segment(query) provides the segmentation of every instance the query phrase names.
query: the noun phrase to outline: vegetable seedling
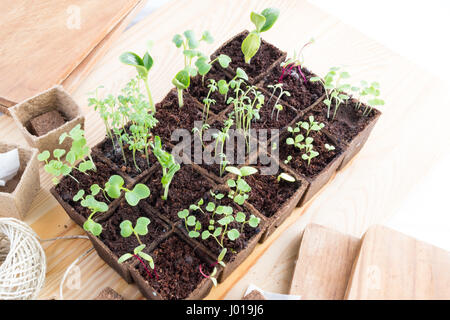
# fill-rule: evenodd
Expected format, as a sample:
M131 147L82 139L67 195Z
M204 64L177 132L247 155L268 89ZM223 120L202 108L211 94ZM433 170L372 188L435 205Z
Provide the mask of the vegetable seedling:
M232 166L226 166L225 170L237 176L237 180L229 179L226 184L232 189L229 194L229 197L233 199L233 201L242 206L246 199L248 199L251 188L248 184L243 178L254 174L258 172L258 169L248 166L244 166L239 168Z
M149 86L148 79L149 72L152 67L154 62L153 59L147 51L142 57L141 57L135 53L131 52L124 52L119 58L122 63L135 67L137 71L139 76L144 82L146 89L148 97L150 108L153 113L157 112L156 111Z
M282 72L278 81L281 84L286 73L290 75L293 71L296 67L299 73L302 77L305 84L307 80L301 69L301 65L303 64L303 59L302 52L304 49L306 47L313 43L314 43L314 39L312 39L304 45L303 46L300 50L298 54L295 51L293 58L290 58L284 62L283 61L280 65L282 69Z
M136 184L132 190L127 189L124 185L124 180L121 176L117 175L112 175L106 183L104 190L110 198L116 199L119 198L122 191L126 192L125 193L125 198L127 202L130 206L135 206L142 200L150 196L150 189L145 185L140 183Z
M77 124L69 133L63 133L59 138L59 144L62 144L67 137L73 140L69 152L67 152L63 149L53 149L53 155L54 159L49 160L50 156L50 151L46 150L39 154L37 158L40 162L45 162L44 169L47 173L53 175L52 181L55 185L59 183L59 176L68 176L75 180L78 184L80 182L71 174L74 169L86 174L90 170L97 170L90 154L90 149L84 136L84 130L81 129L81 125ZM65 157L65 161L61 160L64 155ZM77 165L77 164L81 159L81 162Z
M292 176L288 174L283 172L284 173L279 174L277 178L277 182L280 182L282 180L293 183L294 182L297 180Z
M95 195L99 193L91 188L92 194L85 196L85 191L80 189L74 197L73 196L73 201L78 201L82 200L80 203L82 206L90 210L90 214L86 220L83 225L83 229L91 233L95 236L99 236L102 231L102 226L98 223L93 220L94 215L99 212L106 212L108 209L108 205L95 199Z
M162 185L164 189L164 193L162 197L163 200L167 200L170 184L176 172L180 170L180 165L175 160L174 156L162 149L161 140L159 136L155 136L153 147L153 152L155 156L158 160L162 168L163 176L161 180Z
M289 91L287 91L283 90L283 83L277 83L279 84L271 85L266 86L271 89L272 89L272 93L268 101L269 103L273 97L278 89L279 89L280 93L278 94L277 99L274 104L271 115L272 120L273 116L275 109L277 110L277 115L276 119L278 122L278 118L279 112L283 110L283 107L279 102L283 95L290 97L291 95Z
M246 64L249 64L251 60L256 54L258 52L261 45L261 33L268 31L274 24L278 18L280 13L279 9L275 8L265 8L261 13L251 12L250 17L251 22L255 25L255 30L249 33L242 43L241 48L242 52L244 55Z

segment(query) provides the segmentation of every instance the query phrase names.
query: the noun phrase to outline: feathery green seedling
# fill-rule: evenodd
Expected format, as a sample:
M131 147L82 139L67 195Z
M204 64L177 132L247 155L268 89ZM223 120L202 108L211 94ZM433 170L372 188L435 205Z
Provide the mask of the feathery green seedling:
M59 143L62 144L66 138L72 139L71 149L67 152L63 149L53 149L53 155L54 159L48 161L50 157L50 153L47 149L41 153L37 157L39 161L45 162L44 169L46 172L54 176L52 180L55 185L59 183L59 176L68 176L75 180L78 184L80 182L71 174L74 169L86 174L91 170L97 170L90 154L90 149L84 136L84 130L81 129L81 125L77 124L69 133L63 133L59 139ZM65 156L65 161L61 160L63 156Z
M307 80L301 69L301 65L303 64L303 59L302 52L304 48L313 43L314 43L314 39L312 39L304 45L303 46L300 50L298 54L295 51L293 58L290 58L284 62L283 61L280 65L282 68L282 72L278 81L281 84L286 73L291 74L293 69L296 68L299 73L302 77L305 84Z
M332 120L334 119L337 113L338 109L341 104L345 102L349 99L348 95L343 92L346 90L351 89L351 85L347 83L342 83L342 80L350 78L349 72L343 71L338 71L341 69L338 67L332 67L323 80L319 77L311 77L310 80L312 82L320 82L324 87L326 95L326 99L322 102L328 107L327 118L330 118L330 112L331 106L334 102L335 107Z
M287 96L287 97L291 96L290 92L288 91L283 90L283 83L277 83L279 84L271 85L266 86L271 89L272 89L272 93L268 101L268 103L270 102L272 98L275 94L278 88L280 92L274 104L271 115L272 120L273 116L275 109L277 110L277 115L276 119L278 122L278 118L279 112L283 110L283 107L279 102L283 95Z
M244 166L240 168L235 167L231 166L226 166L225 170L236 175L238 179L228 179L227 184L231 189L229 196L231 198L238 204L241 205L248 199L251 188L248 184L243 178L254 174L258 172L258 169L248 166Z
M80 189L74 197L73 196L73 201L79 201L81 200L80 204L91 212L87 219L83 225L83 229L91 233L95 236L99 236L102 231L102 226L98 223L93 220L94 215L99 212L105 212L108 210L108 206L106 203L97 201L94 196L98 194L99 190L91 190L92 194L85 196L85 191Z
M162 149L161 140L159 136L155 136L153 147L153 152L155 156L158 160L162 168L163 176L161 180L162 185L164 189L164 194L162 197L163 200L167 200L170 184L176 172L181 169L180 165L175 160L174 156Z
M249 64L252 57L254 57L259 50L261 43L261 33L269 30L274 24L278 18L280 13L279 9L275 8L266 8L259 14L255 12L251 12L250 17L251 21L255 26L256 29L248 34L246 38L243 41L241 47L242 52L245 58L245 62Z
M149 72L152 67L154 62L153 59L147 51L142 58L135 53L131 52L124 52L119 58L122 63L135 67L137 71L140 78L144 81L148 97L150 108L153 113L156 113L155 105L153 101L148 81L148 76Z

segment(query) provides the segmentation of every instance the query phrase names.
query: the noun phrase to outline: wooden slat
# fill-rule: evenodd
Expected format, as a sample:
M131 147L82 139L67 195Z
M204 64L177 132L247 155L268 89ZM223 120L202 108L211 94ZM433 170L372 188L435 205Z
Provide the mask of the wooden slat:
M427 300L442 299L450 299L450 252L420 241L383 226L372 226L362 238L362 243L346 294L346 299L409 299L423 299Z
M86 58L91 51L130 11L137 4L139 0L120 0L106 1L98 0L94 1L86 0L75 1L71 0L47 1L18 0L16 1L3 1L1 7L1 20L3 26L0 30L0 39L2 39L2 49L0 53L0 73L8 76L8 81L0 81L0 104L8 106L19 102L61 82Z
M300 295L303 300L342 300L344 297L353 263L356 257L361 239L332 230L316 224L310 224L304 230L301 242L295 269L290 290L290 294L295 295Z
M105 133L97 114L87 106L87 94L102 84L112 93L117 93L135 73L134 69L119 63L118 56L129 49L142 54L146 49L146 42L151 39L156 43L151 53L156 63L150 73L150 85L156 102L171 88L171 79L182 66L182 57L171 41L173 35L189 28L199 33L208 28L216 40L214 45L201 47L207 52L211 52L224 41L244 29L252 28L249 18L250 11L272 6L280 7L281 16L273 28L263 35L264 39L291 53L305 43L313 36L316 40L315 44L304 52L306 65L322 76L332 65L344 65L356 81L362 79L379 81L386 104L382 109L383 113L366 145L353 162L332 181L308 207L295 210L292 216L266 244L257 247L254 254L222 284L211 292L208 298L241 298L250 281L267 291L288 293L298 248L298 233L311 221L360 238L370 225L381 222L393 215L412 189L434 165L442 152L446 152L450 135L445 122L450 116L448 91L439 80L427 72L305 1L285 1L255 0L242 2L237 0L217 1L194 0L171 2L125 32L73 94L76 101L81 105L86 116L86 132L88 141L92 145L100 141ZM127 285L93 253L79 264L82 275L91 273L91 269L100 270L102 277L94 277L82 282L82 290L67 291L67 298L92 298L97 295L99 287L110 286L126 298L139 296L135 287ZM27 222L40 231L40 236L48 238L57 231L64 234L48 215L65 221L70 231L82 233L81 228L75 227L47 191L51 185L50 178L41 170L42 185L43 189L33 203ZM80 253L79 246L83 240L72 240L55 245L64 247L64 259L58 256L58 251L48 248L49 264L58 264L59 271L47 273L47 284L41 296L46 297L56 295L63 268L67 267ZM0 138L24 143L20 133L8 117L0 117ZM438 116L433 118L433 130L418 130L431 111ZM427 145L430 151L425 158L419 146Z

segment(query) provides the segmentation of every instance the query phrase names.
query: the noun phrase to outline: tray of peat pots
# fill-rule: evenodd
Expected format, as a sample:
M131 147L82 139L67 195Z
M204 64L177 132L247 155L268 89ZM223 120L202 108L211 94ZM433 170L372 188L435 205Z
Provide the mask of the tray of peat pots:
M290 215L302 198L309 185L306 179L301 178L290 169L286 167L280 167L278 160L273 157L267 157L266 152L260 152L256 160L257 154L252 155L252 162L247 166L251 166L257 170L255 173L244 178L251 190L248 194L249 196L247 201L248 205L257 210L264 217L265 223L265 230L260 240L261 243L265 241Z
M355 99L350 99L339 106L335 115L336 103L331 104L331 111L329 115L327 106L322 102L311 109L308 114L313 115L316 120L325 124L327 129L338 141L344 145L346 149L342 163L338 169L344 168L358 152L362 149L381 114L379 110L362 103Z
M253 251L259 240L264 232L265 227L264 218L254 209L249 206L244 202L238 201L237 194L225 186L221 186L208 192L202 197L193 202L177 213L179 220L177 227L180 231L194 243L198 242L209 254L214 260L214 265L219 264L223 266L223 271L218 280L220 282L224 281Z
M303 179L307 181L309 185L304 195L298 204L299 207L309 200L330 180L340 166L343 159L344 151L336 139L326 131L326 127L324 123L317 122L313 116L305 115L301 115L294 126L289 128L280 138L279 144L276 151L279 156L279 163L281 168L285 170L290 169L295 174L297 179Z
M222 270L220 265L214 265L214 262L202 248L186 238L186 237L176 230L167 234L152 244L149 250L149 255L155 264L153 272L140 261L135 261L130 270L133 279L144 296L149 299L160 300L199 300L204 298L210 291L213 285L217 282L216 277L220 276Z
M154 264L146 259L153 242L159 240L173 228L150 212L146 203L142 200L137 206L131 206L123 196L119 204L113 211L110 216L99 223L103 229L97 237L89 232L88 235L99 256L121 276L129 283L133 282L130 272L130 268L134 262L142 263L149 270L153 270ZM128 255L129 259L125 259Z
M240 68L244 70L248 76L248 82L251 84L257 84L262 78L265 72L285 60L287 54L277 48L273 45L261 39L261 43L259 49L255 55L251 58L250 63L246 63L246 58L241 49L243 41L248 37L249 31L245 30L227 41L211 55L211 59L215 59L221 54L225 54L231 58L230 66L225 70L231 78L236 74L236 70Z

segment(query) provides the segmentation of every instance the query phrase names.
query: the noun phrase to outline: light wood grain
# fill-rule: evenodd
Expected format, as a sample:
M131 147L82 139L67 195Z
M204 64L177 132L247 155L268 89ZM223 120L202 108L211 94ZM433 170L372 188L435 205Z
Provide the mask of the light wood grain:
M346 298L351 300L360 299L450 299L450 252L420 241L383 226L373 226L367 231L362 240L362 244L347 289Z
M433 166L441 153L446 150L450 135L445 122L450 116L448 92L435 77L305 1L244 1L231 0L213 1L193 0L171 2L125 32L73 94L76 101L81 105L86 116L86 131L88 142L92 145L100 141L105 133L97 114L87 106L87 94L102 84L112 93L116 93L135 73L134 69L119 63L118 56L129 49L142 54L146 49L146 41L152 39L156 44L152 51L155 63L150 75L150 85L156 102L171 88L170 80L182 65L182 55L171 42L172 36L189 28L199 33L208 28L215 38L215 44L201 48L210 53L223 42L238 32L252 27L249 17L250 10L260 10L269 6L280 7L281 15L275 26L262 37L290 53L314 36L316 43L304 52L306 65L322 76L332 65L344 65L357 82L362 79L379 81L386 104L381 117L366 145L351 164L336 176L307 208L296 209L293 214L268 241L267 246L258 246L248 260L222 284L211 292L208 298L240 299L250 282L271 292L288 293L296 260L300 233L308 223L313 222L360 238L370 225L382 222L394 214L411 190ZM27 220L44 239L56 234L83 233L82 229L75 226L48 192L51 185L50 178L41 170L42 190L34 201ZM126 298L140 297L136 287L127 285L95 253L91 254L79 264L83 280L80 290L65 289L66 298L89 299L96 297L99 287L110 286ZM45 245L50 267L47 277L47 283L40 297L56 296L63 271L89 244L83 240L68 240ZM0 117L0 139L11 139L18 143L25 143L9 117ZM425 134L420 130L423 119L428 119L431 107L436 117L432 118L434 129ZM424 158L421 145L428 145L430 152Z
M316 224L309 224L304 230L299 250L298 256L290 290L290 294L295 295L300 295L303 300L340 300L344 298L347 285L354 261L357 255L359 247L360 239L356 237L350 236Z
M2 39L2 48L0 52L0 73L8 76L8 81L0 81L0 90L1 104L10 106L36 94L56 84L60 84L86 57L91 51L129 12L139 2L135 0L92 1L88 0L75 1L71 0L49 1L17 0L19 1L3 1L0 8L2 24L0 31L0 39ZM74 20L70 18L80 16ZM79 20L79 26L75 23Z

